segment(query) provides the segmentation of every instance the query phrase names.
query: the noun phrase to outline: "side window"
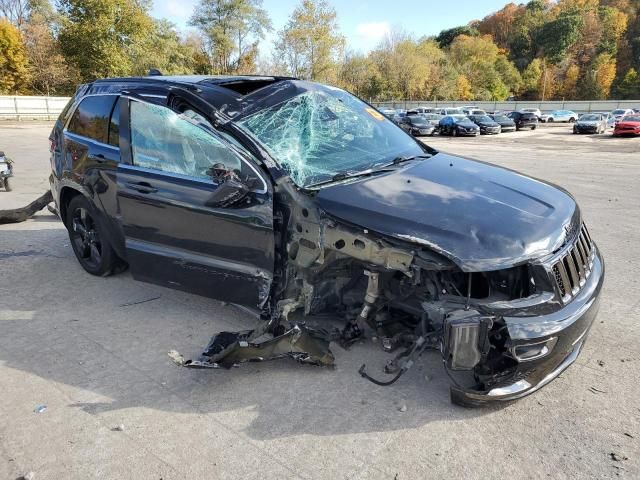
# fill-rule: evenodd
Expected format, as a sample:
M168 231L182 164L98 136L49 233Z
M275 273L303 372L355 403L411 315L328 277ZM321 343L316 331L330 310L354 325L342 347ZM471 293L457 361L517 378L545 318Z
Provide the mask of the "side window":
M242 170L242 163L239 157L211 132L195 124L165 107L131 100L130 107L131 145L134 165L146 168L201 178L211 178L207 171L216 163L222 163L229 169Z
M106 143L107 139L110 114L116 97L112 95L98 95L84 98L78 106L71 119L67 130L72 133L79 135L101 142Z
M108 134L108 143L113 146L119 147L120 115L120 106L123 101L121 97L118 97L118 100L115 104L111 113Z

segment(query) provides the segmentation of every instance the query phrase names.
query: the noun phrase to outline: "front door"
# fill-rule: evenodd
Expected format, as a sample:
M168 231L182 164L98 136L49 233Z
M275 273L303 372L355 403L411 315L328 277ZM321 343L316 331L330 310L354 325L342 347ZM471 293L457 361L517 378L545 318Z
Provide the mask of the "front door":
M130 158L119 165L117 175L119 212L126 240L126 254L134 278L214 298L255 307L267 300L274 262L273 202L272 187L254 159L230 143L217 132L178 114L166 107L129 99L129 120L126 132L130 146ZM253 182L251 192L239 202L222 208L212 201L213 195L219 186L210 174L213 164L221 164Z

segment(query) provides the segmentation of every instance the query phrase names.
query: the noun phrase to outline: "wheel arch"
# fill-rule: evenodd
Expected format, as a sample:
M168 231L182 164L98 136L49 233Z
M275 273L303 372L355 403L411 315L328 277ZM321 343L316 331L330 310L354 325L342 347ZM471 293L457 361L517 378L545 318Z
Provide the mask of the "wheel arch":
M81 191L73 187L69 186L63 186L60 192L59 199L59 204L58 206L61 219L66 226L67 222L67 210L69 204L73 198L79 195L84 195Z

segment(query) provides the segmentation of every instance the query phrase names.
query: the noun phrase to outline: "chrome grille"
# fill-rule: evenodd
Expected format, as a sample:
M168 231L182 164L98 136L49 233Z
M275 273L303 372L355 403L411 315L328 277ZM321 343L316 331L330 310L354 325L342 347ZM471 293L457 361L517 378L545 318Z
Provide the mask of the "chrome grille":
M595 250L591 238L585 225L583 224L580 229L579 234L570 248L564 252L563 256L553 265L552 269L558 289L562 297L562 301L566 303L578 293L581 287L585 284L591 273L593 265Z

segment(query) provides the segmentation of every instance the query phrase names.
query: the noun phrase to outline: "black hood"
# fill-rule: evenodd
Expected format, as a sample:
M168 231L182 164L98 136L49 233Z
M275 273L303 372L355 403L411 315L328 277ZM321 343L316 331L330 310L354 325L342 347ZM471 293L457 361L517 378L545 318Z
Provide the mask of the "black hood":
M563 244L565 236L565 226L577 224L581 219L575 200L562 189L507 169L480 162L440 153L429 159L412 163L392 172L349 183L335 185L321 189L316 196L319 206L332 216L376 232L417 244L427 246L451 259L465 271L493 270L510 267L553 252Z

